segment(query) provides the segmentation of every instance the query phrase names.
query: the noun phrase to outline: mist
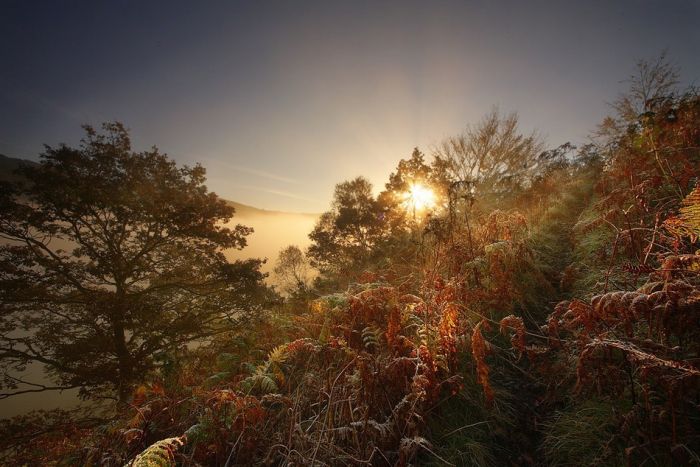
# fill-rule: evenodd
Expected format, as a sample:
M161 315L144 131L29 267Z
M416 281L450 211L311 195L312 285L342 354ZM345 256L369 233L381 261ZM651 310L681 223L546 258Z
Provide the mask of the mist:
M241 250L226 250L226 256L229 261L240 260L250 258L266 258L267 262L262 266L261 270L269 274L266 280L269 285L278 285L272 272L280 250L289 245L295 245L304 250L309 246L310 240L308 236L315 224L320 214L306 213L294 213L264 210L233 202L229 202L237 210L234 218L229 222L229 226L240 224L253 228L254 232L247 237L247 246Z

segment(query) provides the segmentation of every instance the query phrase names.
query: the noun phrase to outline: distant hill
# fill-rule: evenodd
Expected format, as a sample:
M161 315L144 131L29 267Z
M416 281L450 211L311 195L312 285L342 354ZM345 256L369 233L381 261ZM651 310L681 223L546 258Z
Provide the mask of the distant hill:
M0 154L0 180L11 181L16 180L20 177L14 173L17 168L23 163L32 165L37 163L28 160L10 157Z
M319 217L320 213L303 213L280 211L267 210L240 203L234 201L226 200L229 205L235 208L236 212L236 216L246 217L253 216L268 216L283 215L306 216L312 217L315 219Z

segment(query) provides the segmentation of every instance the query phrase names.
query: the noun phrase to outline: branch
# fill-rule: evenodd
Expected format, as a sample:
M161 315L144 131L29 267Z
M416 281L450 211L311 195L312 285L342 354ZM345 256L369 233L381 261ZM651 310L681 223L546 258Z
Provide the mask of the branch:
M31 343L24 340L19 341L28 348L31 353L15 349L11 347L0 347L0 361L4 359L13 358L22 361L32 361L42 363L48 366L59 369L64 372L77 376L81 376L74 370L60 363L60 362L41 355L32 348ZM5 342L12 346L12 341L5 337Z
M35 393L54 390L64 390L78 388L83 386L79 385L59 386L47 386L34 383L26 383L38 387L31 389L19 390L14 392L8 393L0 393L0 400L3 400L13 396L30 393Z

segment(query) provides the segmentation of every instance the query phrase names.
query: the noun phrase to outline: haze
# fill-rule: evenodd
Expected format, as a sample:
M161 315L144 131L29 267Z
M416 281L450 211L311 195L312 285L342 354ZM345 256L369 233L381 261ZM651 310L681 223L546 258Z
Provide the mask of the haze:
M138 149L157 144L182 164L200 162L209 169L209 186L222 197L265 209L300 212L320 212L326 209L335 183L363 173L379 188L400 158L408 157L414 145L423 149L475 121L497 103L504 111L519 110L524 129L543 128L551 144L582 142L624 85L619 82L633 71L634 59L647 58L667 48L689 78L700 75L697 51L700 44L700 3L693 1L629 0L625 1L441 2L396 1L378 2L214 2L196 6L189 2L4 2L0 20L0 154L36 160L43 143L76 143L81 134L79 124L119 120L130 126Z
M236 215L231 222L232 226L238 223L254 228L254 232L247 237L247 246L241 250L229 250L225 253L230 260L243 259L253 257L269 259L261 269L269 274L268 283L277 284L272 270L279 251L290 244L305 249L310 243L308 235L311 231L319 215L308 213L296 213L269 211L258 209L236 203L232 203L236 210Z

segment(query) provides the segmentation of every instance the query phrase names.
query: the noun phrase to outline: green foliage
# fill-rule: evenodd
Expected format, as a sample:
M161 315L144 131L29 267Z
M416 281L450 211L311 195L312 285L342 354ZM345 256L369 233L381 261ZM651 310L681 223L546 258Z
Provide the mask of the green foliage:
M455 465L494 466L499 465L499 445L493 442L494 428L499 427L506 430L512 427L507 423L503 424L504 420L500 419L498 412L492 412L486 409L481 400L473 396L481 391L474 378L465 378L463 389L454 397L449 400L441 413L431 418L430 427L435 434L438 455L443 459ZM440 465L440 461L434 460L433 465Z

